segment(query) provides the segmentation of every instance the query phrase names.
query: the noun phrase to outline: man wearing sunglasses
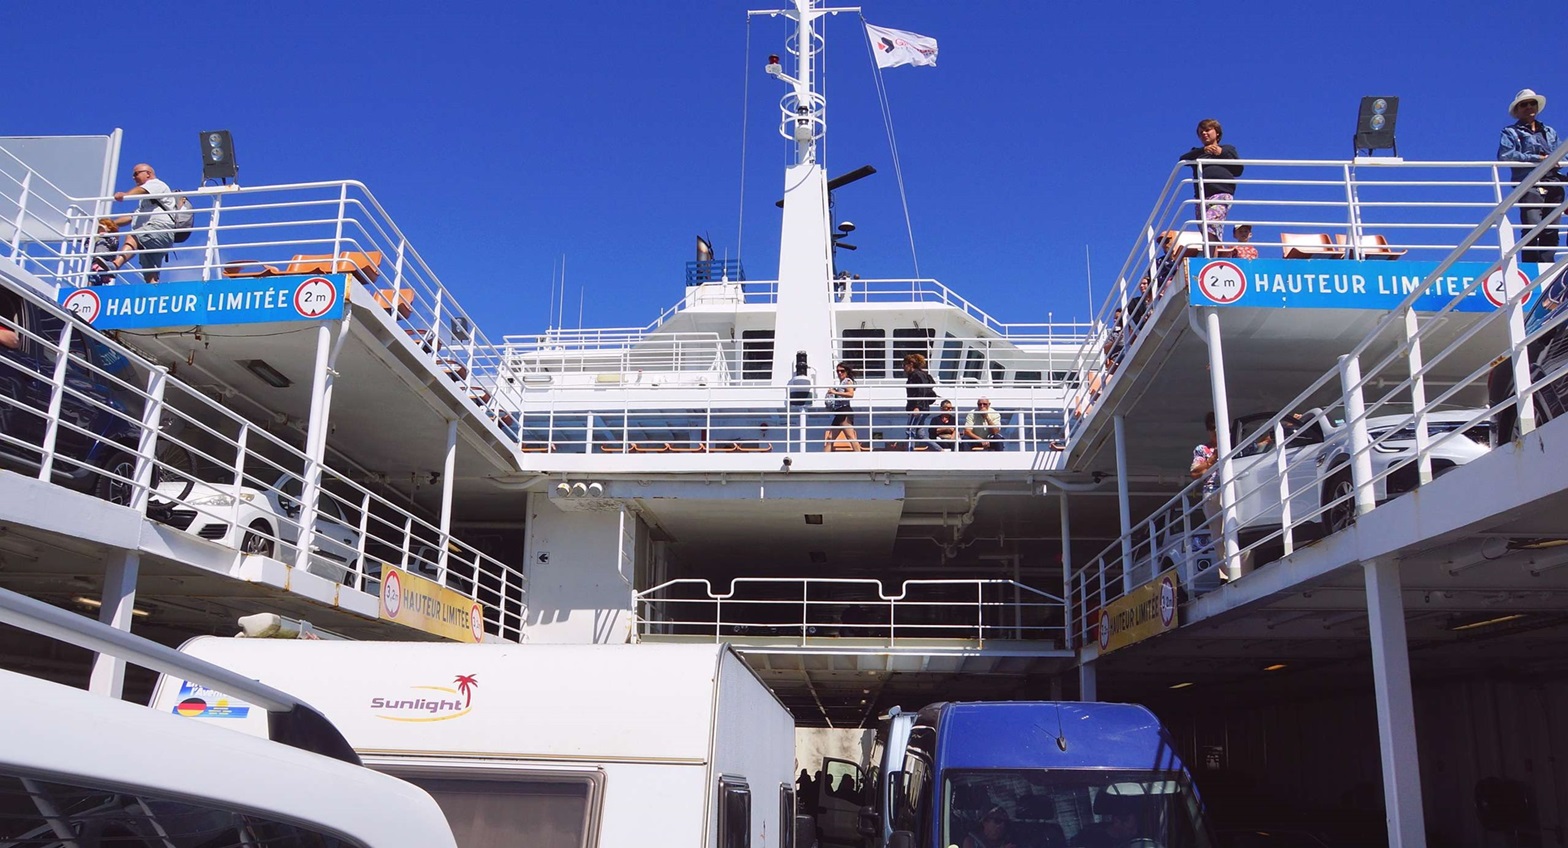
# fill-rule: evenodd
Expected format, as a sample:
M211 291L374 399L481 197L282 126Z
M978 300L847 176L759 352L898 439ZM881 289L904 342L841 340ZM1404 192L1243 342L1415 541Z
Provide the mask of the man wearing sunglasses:
M134 231L128 235L121 253L114 260L114 268L118 269L127 262L133 251L139 251L139 263L143 270L144 279L149 283L159 283L160 270L174 241L176 224L172 215L177 201L170 187L156 176L152 166L139 162L133 169L134 188L114 194L115 201L123 201L130 197L142 196L135 215L114 218L114 223L121 228L134 223Z

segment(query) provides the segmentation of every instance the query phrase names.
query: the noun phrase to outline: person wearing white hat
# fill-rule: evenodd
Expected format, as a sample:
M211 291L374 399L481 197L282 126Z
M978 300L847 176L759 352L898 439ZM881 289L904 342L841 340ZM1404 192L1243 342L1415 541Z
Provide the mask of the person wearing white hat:
M1516 121L1502 130L1498 151L1498 160L1528 164L1512 169L1512 180L1522 182L1535 167L1558 147L1559 139L1553 128L1539 121L1538 116L1545 108L1546 98L1528 88L1518 91L1510 105L1509 112ZM1546 173L1526 196L1519 208L1520 224L1527 233L1545 220L1548 225L1519 252L1522 262L1553 263L1559 241L1555 214L1548 216L1551 208L1564 203L1564 183L1568 178L1558 169Z

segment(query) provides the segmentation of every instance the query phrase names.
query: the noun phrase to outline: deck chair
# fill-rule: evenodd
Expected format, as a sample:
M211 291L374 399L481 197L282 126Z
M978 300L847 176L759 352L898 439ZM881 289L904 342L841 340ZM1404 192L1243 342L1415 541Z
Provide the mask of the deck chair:
M286 274L311 274L352 273L365 284L372 284L379 276L378 266L382 258L381 251L344 251L335 257L331 254L311 255L296 255L287 267Z
M1312 259L1317 258L1340 259L1345 256L1345 248L1334 246L1328 234L1303 234L1281 233L1282 253L1284 259Z
M377 305L389 312L394 313L400 320L409 318L413 310L413 299L414 291L410 288L401 288L403 289L379 290L374 292L374 299Z
M707 451L707 448L702 444L698 442L692 442L683 444L669 443L665 446L669 452L678 453L702 453Z
M284 271L274 266L267 265L258 260L252 260L246 259L227 262L221 266L221 274L227 278L256 278L283 275Z
M1387 239L1379 234L1362 234L1356 247L1352 252L1359 258L1370 260L1394 260L1408 252L1404 249L1395 250L1390 248ZM1343 234L1336 234L1334 238L1335 244L1342 247L1348 245L1348 238Z

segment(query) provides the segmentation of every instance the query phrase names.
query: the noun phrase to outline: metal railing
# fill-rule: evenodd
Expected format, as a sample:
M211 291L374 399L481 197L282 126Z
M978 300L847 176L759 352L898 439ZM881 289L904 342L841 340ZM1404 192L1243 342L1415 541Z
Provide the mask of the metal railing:
M1060 450L1062 388L1058 386L935 386L939 396L958 401L945 422L939 402L926 411L908 412L902 381L880 381L860 384L848 410L828 408L827 384L780 387L662 384L648 374L628 375L624 383L597 384L592 392L524 391L515 423L522 452L665 454L882 450L965 450L983 448L1017 453ZM998 417L998 432L992 433L974 402L984 393ZM649 401L645 390L657 387L657 404ZM848 425L834 422L848 415ZM791 397L792 390L807 397Z
M1224 225L1250 224L1256 236L1250 243L1261 258L1281 258L1296 245L1285 242L1284 234L1327 237L1327 246L1309 256L1419 260L1493 261L1504 247L1496 227L1486 228L1479 239L1469 236L1515 187L1510 175L1517 162L1304 161L1251 159L1238 162L1247 169L1237 183ZM1140 331L1187 284L1186 257L1233 257L1239 244L1232 233L1215 236L1201 221L1207 205L1195 198L1195 183L1185 163L1174 167L1141 233L1129 251L1074 363L1083 376L1083 385L1069 403L1069 432L1076 432L1076 421L1089 413L1115 378L1118 363L1131 358L1143 337ZM1162 249L1166 232L1176 233L1169 250ZM1142 280L1150 282L1147 291L1139 294Z
M761 577L734 579L722 590L706 579L690 578L669 581L637 593L637 632L641 638L694 637L744 644L749 639L804 645L826 638L847 638L887 647L922 640L1025 641L1064 644L1064 599L1013 580L961 579L902 580L891 594L878 579Z
M1168 567L1176 567L1189 594L1212 590L1226 580L1245 580L1250 569L1347 527L1388 500L1423 486L1490 449L1529 433L1541 419L1568 413L1568 259L1560 260L1529 281L1516 270L1516 258L1543 226L1521 234L1516 245L1507 216L1535 178L1568 156L1565 144L1537 168L1531 179L1488 208L1415 289L1364 338L1278 412L1244 419L1229 450L1216 456L1212 494L1204 492L1205 472L1165 505L1075 571L1070 586L1076 644L1092 643L1097 610ZM1490 267L1436 312L1415 312L1413 303L1450 265L1488 254ZM1496 271L1504 271L1506 303L1504 307L1457 326L1447 319ZM1432 377L1439 366L1446 372L1440 383Z
M38 479L67 484L140 511L148 517L234 548L236 565L244 554L268 555L354 590L378 594L381 565L393 563L485 604L487 632L504 640L520 641L526 613L524 573L481 552L336 469L315 462L264 427L234 413L204 390L188 385L30 291L5 288L23 306L17 316L0 315L0 327L17 333L17 346L0 354L0 446L10 466L35 469ZM301 495L312 488L319 493L314 503L301 503Z

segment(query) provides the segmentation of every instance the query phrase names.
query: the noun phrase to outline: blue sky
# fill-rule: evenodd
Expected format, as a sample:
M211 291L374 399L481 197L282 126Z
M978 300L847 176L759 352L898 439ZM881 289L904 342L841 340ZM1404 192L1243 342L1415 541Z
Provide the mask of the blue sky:
M554 266L567 256L567 323L594 326L641 326L678 299L696 233L708 234L720 254L741 255L753 280L774 275L785 144L775 133L782 85L761 73L768 53L782 51L783 19L760 19L747 25L745 0L414 3L280 0L263 4L140 4L11 0L6 5L8 67L23 70L1 134L126 133L118 185L129 188L131 163L149 160L176 187L199 182L198 131L232 129L244 185L352 178L366 183L491 337L545 328ZM1490 159L1513 92L1527 85L1549 96L1546 123L1568 125L1568 86L1551 4L1503 2L1193 4L1000 0L874 0L864 7L868 21L939 38L940 66L885 71L923 277L935 277L1005 322L1085 319L1085 245L1094 259L1095 290L1103 295L1200 117L1217 117L1244 158L1345 157L1360 95L1399 95L1399 151L1408 159ZM906 277L914 271L864 37L856 17L843 14L827 22L828 171L837 175L869 162L881 173L837 192L838 213L860 227L841 265L868 277ZM745 107L744 244L738 244ZM1534 29L1534 42L1510 41L1512 32Z

